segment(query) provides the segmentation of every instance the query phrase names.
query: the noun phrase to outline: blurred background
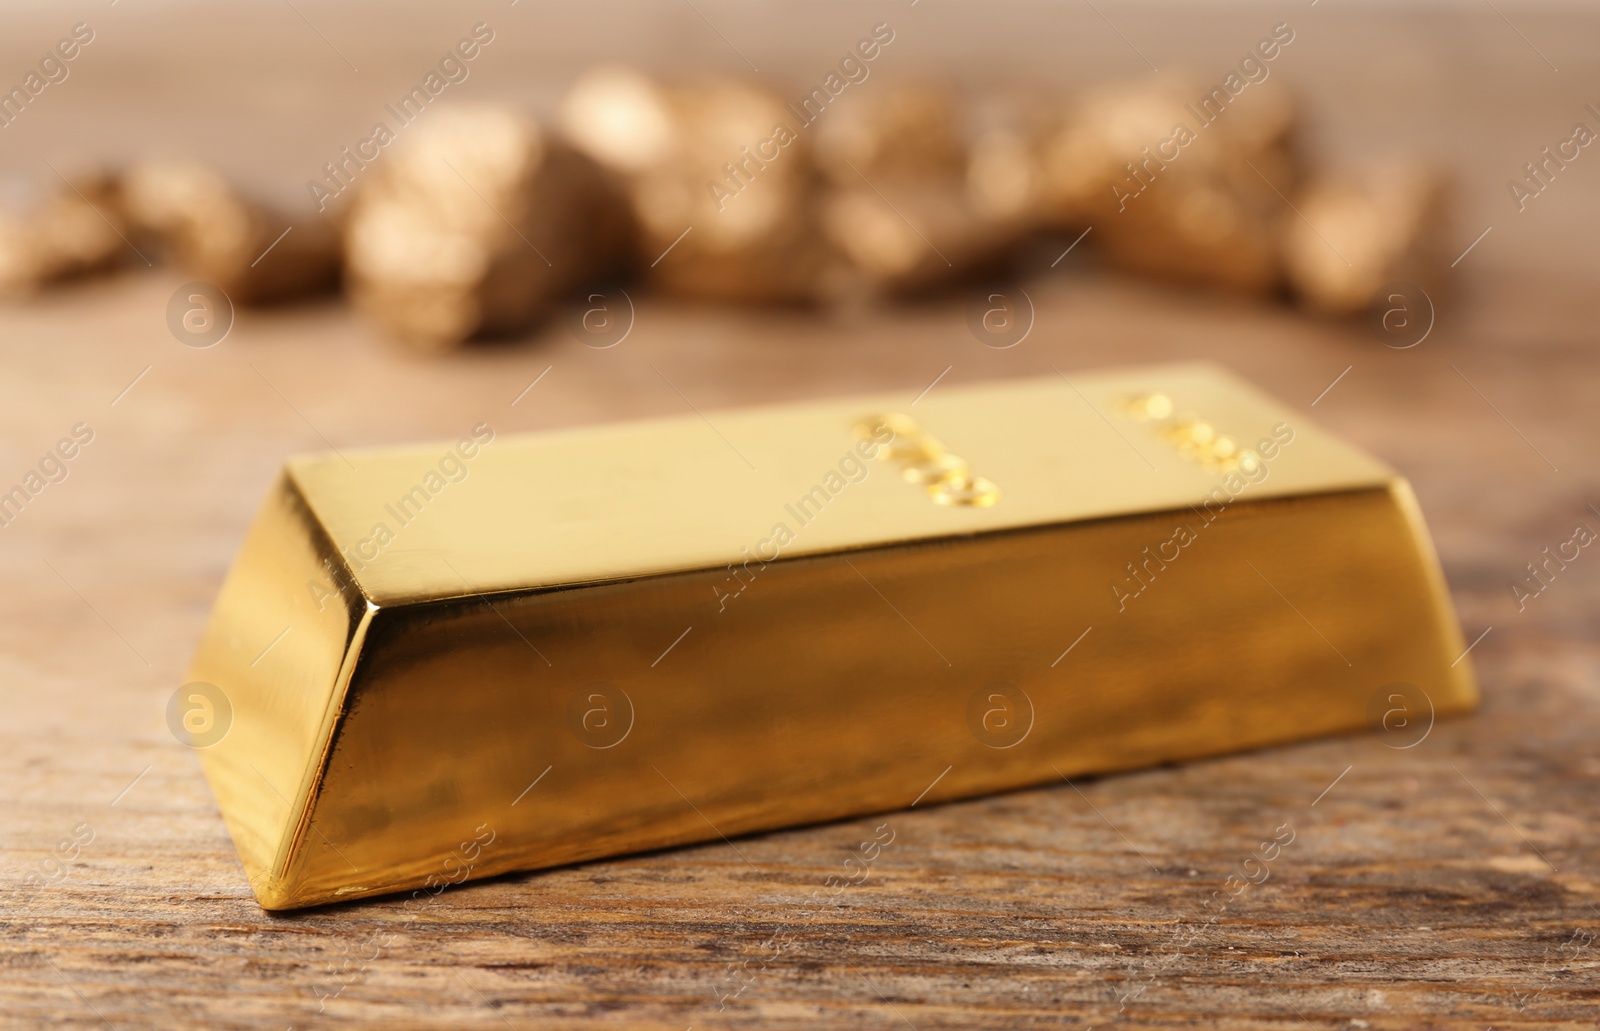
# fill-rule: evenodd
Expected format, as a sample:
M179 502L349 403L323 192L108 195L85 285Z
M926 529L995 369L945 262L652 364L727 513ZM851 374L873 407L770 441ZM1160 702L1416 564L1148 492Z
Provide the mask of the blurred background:
M914 399L943 385L1199 358L1222 364L1394 465L1415 483L1484 683L1484 717L1441 726L1423 749L1317 744L907 816L900 858L835 938L795 946L814 976L751 992L746 1021L1001 1027L1059 1019L1063 1010L1108 1022L1128 994L1158 976L1131 958L1158 948L1151 930L1252 847L1260 814L1302 810L1347 765L1340 787L1308 822L1270 920L1158 967L1164 990L1138 989L1150 1021L1258 1015L1255 1026L1416 1026L1425 1017L1535 1026L1593 1014L1592 952L1571 945L1594 922L1600 580L1581 560L1531 603L1512 589L1579 524L1599 529L1600 19L1587 4L1514 2L13 2L0 15L0 491L22 487L0 528L0 846L20 883L79 822L95 839L48 890L20 896L29 928L0 946L14 956L0 987L8 1013L118 1021L186 1011L216 1024L322 1019L307 973L382 924L382 905L269 919L255 907L195 759L171 738L162 707L180 681L229 560L287 454L458 436L477 422L504 433L874 391ZM647 1026L724 1026L734 1015L707 1004L709 974L755 952L811 860L833 863L828 827L742 845L759 869L735 885L706 848L513 879L455 893L429 936L406 941L338 1004L350 1019L614 1018ZM1240 949L1284 958L1291 989L1222 953ZM116 966L130 958L168 987L157 1003ZM841 941L870 941L869 984L857 979ZM1357 901L1384 941L1329 915ZM742 165L788 119L798 140ZM806 128L793 106L821 87L829 95ZM450 971L445 933L482 965Z
M1299 103L1292 127L1308 173L1352 170L1373 159L1408 157L1429 160L1458 186L1450 242L1465 246L1487 226L1500 223L1472 266L1487 283L1517 271L1533 283L1580 281L1594 273L1592 253L1581 245L1595 212L1583 162L1561 172L1563 189L1519 212L1506 187L1588 115L1591 31L1581 5L1556 3L1240 4L1204 11L1177 4L918 4L741 3L466 5L459 8L297 4L277 0L222 10L174 2L141 5L131 18L119 3L72 8L38 2L10 6L5 48L16 86L75 24L88 26L95 39L4 130L5 172L14 198L30 179L47 188L60 184L43 160L68 173L116 169L145 156L193 157L215 166L243 190L294 215L309 211L308 185L381 122L397 123L387 112L479 24L494 38L434 103L505 102L559 127L559 102L581 74L599 64L627 64L671 80L717 74L743 78L785 104L805 96L876 25L887 25L894 38L829 114L862 118L904 84L947 86L964 107L1012 100L1028 116L1071 118L1082 102L1109 104L1161 68L1197 87L1214 87L1276 26L1288 26L1294 38L1268 65L1272 87L1289 85ZM328 215L347 215L353 191L330 201ZM1122 159L1142 158L1132 145Z

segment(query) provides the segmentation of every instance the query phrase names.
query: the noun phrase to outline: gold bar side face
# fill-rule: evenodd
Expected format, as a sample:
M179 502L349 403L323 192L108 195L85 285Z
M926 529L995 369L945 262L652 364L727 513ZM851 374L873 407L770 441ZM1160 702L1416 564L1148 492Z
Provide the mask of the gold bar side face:
M741 475L682 426L634 430L492 442L472 460L519 449L516 476L538 483L609 453L610 502L632 503L634 512L597 518L675 540L650 562L636 540L573 556L591 531L572 527L604 492L590 482L518 512L525 540L495 573L509 535L461 531L493 522L478 507L522 492L487 460L441 493L385 546L348 552L350 513L388 496L428 450L381 458L376 490L307 463L291 467L306 506L270 502L245 551L267 550L259 525L277 527L271 550L298 555L271 579L241 557L198 662L232 695L300 698L290 730L260 701L238 707L261 725L208 749L207 767L263 906L289 908L409 889L431 892L463 879L826 820L1362 729L1395 684L1428 704L1425 720L1471 709L1476 691L1440 572L1408 487L1384 467L1298 422L1252 483L1213 493L1239 466L1190 418L1262 443L1292 417L1212 369L1178 368L954 391L938 406L923 404L861 475L798 514L772 516L768 502L819 476L810 460L849 448L858 418L889 410L881 398L714 419L757 465L732 508L680 534L692 494L641 489L620 471L674 478L681 462L706 464L714 480ZM931 495L909 426L931 435L1000 493L998 501L943 505ZM326 627L313 650L239 671L249 647L222 650L219 625L249 624L241 640L314 615ZM236 787L257 756L272 756L284 801ZM690 458L656 455L656 473L641 472L634 451L666 443L690 448ZM760 545L787 518L795 538L783 547ZM302 581L343 580L338 604ZM1136 407L1158 391L1174 399L1172 411Z

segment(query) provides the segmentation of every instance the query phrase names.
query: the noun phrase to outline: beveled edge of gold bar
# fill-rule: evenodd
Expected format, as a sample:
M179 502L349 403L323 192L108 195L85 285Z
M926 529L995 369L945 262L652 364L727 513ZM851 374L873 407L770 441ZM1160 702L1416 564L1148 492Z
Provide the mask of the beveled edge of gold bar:
M189 681L219 686L229 705L229 721L220 740L198 747L203 766L258 901L267 910L299 907L291 870L309 828L316 789L366 630L378 608L366 598L291 477L281 473L270 489L225 580L190 669ZM320 598L305 586L325 581L335 586ZM291 629L265 655L261 652L285 626Z
M1461 692L1456 705L1441 705L1439 710L1448 713L1463 713L1475 710L1482 700L1475 667L1468 648L1436 547L1409 479L1397 473L1389 481L1388 490L1410 528L1418 559L1427 577L1432 604L1441 615L1441 627L1445 652L1459 656L1447 671Z

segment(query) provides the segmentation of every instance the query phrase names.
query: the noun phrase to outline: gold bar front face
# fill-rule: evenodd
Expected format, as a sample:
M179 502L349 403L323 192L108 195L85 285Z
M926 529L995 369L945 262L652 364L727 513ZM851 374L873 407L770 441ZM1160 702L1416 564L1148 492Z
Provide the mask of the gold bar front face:
M936 801L1364 728L1385 685L1412 684L1439 715L1471 708L1477 697L1443 584L1408 487L1390 471L1209 367L1184 366L941 391L917 403L873 398L570 433L495 439L487 426L455 445L292 461L231 574L192 676L219 686L233 705L233 728L202 755L261 904L290 908L743 833ZM300 647L249 665L285 623L305 630Z

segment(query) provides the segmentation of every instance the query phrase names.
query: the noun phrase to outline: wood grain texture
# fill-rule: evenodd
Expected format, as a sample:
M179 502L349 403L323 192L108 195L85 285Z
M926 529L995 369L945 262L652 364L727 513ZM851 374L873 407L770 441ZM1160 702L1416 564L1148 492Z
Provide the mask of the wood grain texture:
M1457 267L1433 334L1411 351L1385 349L1362 328L1104 277L1067 263L1026 280L1037 327L1021 347L981 347L967 330L967 297L845 317L683 307L643 296L625 344L595 351L558 324L528 339L434 363L399 356L338 303L243 314L221 346L197 351L174 342L163 313L182 277L157 269L0 311L0 485L15 483L77 422L95 438L0 536L0 1026L863 1028L1593 1028L1600 1017L1600 554L1588 549L1520 612L1509 586L1580 523L1600 530L1600 354L1593 339L1597 158L1579 159L1522 213L1506 200L1504 179L1570 131L1600 70L1594 20L1531 11L1401 14L1323 6L1289 13L1302 34L1283 69L1326 115L1324 144L1338 156L1413 142L1462 169L1461 246L1494 227ZM1479 716L1440 723L1413 749L1367 735L965 802L451 888L412 920L390 899L277 916L256 907L195 757L168 733L164 713L247 522L288 452L447 438L484 419L509 432L864 391L920 392L929 385L1199 357L1220 361L1412 477L1471 641L1486 700ZM690 60L739 63L691 10L559 7L392 13L301 4L317 31L274 4L246 10L235 23L124 4L95 15L100 35L75 72L4 133L8 171L32 171L61 148L123 156L141 139L204 140L288 191L367 123L371 110L477 18L503 19L504 48L472 87L482 95L542 97L584 60L682 42ZM1135 73L1142 65L1088 9L807 6L768 17L703 2L700 10L760 63L802 81L881 17L904 33L906 68L952 65L973 80L1021 70ZM1261 8L1178 16L1134 8L1102 8L1153 60L1225 68L1279 15ZM0 73L26 68L63 29L56 7L11 14ZM885 820L896 835L861 884L831 897L824 881ZM1210 923L1205 902L1285 825L1294 840ZM58 878L47 861L58 840L94 833ZM265 91L228 68L288 68ZM326 33L363 71L353 75L313 32ZM942 771L931 767L905 788L911 799Z

